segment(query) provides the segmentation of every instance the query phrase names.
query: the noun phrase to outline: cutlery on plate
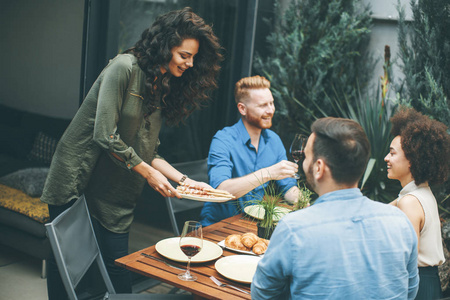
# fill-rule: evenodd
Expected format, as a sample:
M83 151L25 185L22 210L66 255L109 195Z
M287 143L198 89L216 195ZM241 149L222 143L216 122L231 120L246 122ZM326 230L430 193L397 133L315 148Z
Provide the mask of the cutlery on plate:
M162 262L168 266L170 267L184 271L185 271L185 269L178 267L168 263L165 261L156 257L154 257L145 253L141 253L141 255L147 258L153 259L157 261Z
M221 287L229 287L237 290L246 294L250 295L250 293L246 291L232 285L222 283L217 279L213 276L210 276L210 279L217 285Z

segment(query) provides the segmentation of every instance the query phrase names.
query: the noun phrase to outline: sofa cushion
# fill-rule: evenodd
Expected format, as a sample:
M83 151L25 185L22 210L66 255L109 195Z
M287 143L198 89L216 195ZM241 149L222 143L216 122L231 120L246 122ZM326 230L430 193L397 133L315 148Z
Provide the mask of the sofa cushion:
M0 234L0 243L4 243L6 241L2 240L8 235L13 235L13 236L9 238L15 239L14 235L17 235L28 236L24 239L32 238L41 239L46 239L46 230L44 224L28 217L28 216L19 213L2 207L0 207L0 231L2 231ZM21 246L24 247L24 245Z
M36 137L34 141L33 146L30 153L29 152L28 158L32 161L40 161L50 165L50 163L57 146L58 140L42 132L39 132Z
M37 221L41 223L45 223L49 221L48 205L42 202L41 202L39 198L30 197L21 191L4 185L0 184L0 206L5 208L19 213Z
M28 195L32 197L41 197L45 181L48 174L49 168L27 168L25 169L19 170L10 174L0 177L0 184L1 184L20 190Z
M0 154L0 177L2 177L6 175L22 169L29 168L49 167L47 166L49 165L42 162L28 160L26 157L21 159L8 155L1 153Z

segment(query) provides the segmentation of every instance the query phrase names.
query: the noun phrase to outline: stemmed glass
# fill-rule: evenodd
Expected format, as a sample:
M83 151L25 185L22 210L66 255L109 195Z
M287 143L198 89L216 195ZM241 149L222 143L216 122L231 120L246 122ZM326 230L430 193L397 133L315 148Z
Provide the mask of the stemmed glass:
M190 270L190 264L191 258L200 252L202 248L203 244L202 226L200 222L194 221L186 221L183 228L179 243L180 248L184 254L188 257L187 269L185 273L178 274L178 278L184 281L194 281L198 279L195 275L191 275Z
M304 153L306 145L308 138L306 135L300 134L296 134L293 140L290 148L290 152L294 160L294 162L298 164L298 162L304 159ZM295 173L294 176L295 179L300 179L299 173Z

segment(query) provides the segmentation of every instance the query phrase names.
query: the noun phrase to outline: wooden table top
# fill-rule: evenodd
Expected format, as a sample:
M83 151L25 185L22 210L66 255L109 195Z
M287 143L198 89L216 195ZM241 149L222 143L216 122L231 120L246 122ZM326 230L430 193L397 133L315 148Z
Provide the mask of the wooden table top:
M191 263L191 273L195 274L198 278L196 282L188 282L178 279L177 275L183 271L166 266L164 263L145 257L140 253L144 253L164 260L171 264L186 269L186 264L178 263L165 258L155 250L155 246L151 246L116 260L116 264L132 271L161 281L190 292L193 294L195 299L251 299L251 296L228 287L220 287L213 283L209 277L212 275L223 283L230 284L250 292L250 284L244 284L229 280L218 273L214 267L216 260L203 263ZM208 226L203 229L203 234L204 240L208 240L216 243L223 240L230 234L242 234L246 232L257 232L256 222L241 215L237 215L212 225ZM223 249L223 256L235 255L239 253Z

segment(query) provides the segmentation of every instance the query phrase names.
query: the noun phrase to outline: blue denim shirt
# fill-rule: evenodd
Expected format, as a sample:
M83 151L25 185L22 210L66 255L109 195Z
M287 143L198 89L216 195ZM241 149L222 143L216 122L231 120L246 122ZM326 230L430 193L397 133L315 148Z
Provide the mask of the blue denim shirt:
M216 189L223 181L233 178L241 177L256 171L270 166L286 159L286 151L281 140L277 134L268 129L262 130L258 150L252 145L250 137L241 119L240 121L230 127L226 127L222 130L218 131L213 138L210 148L208 159L208 166L209 184ZM200 216L202 225L207 226L242 212L245 206L251 204L248 201L262 198L266 184L259 186L247 194L237 200L231 201L224 203L213 203L209 202L205 203ZM297 185L295 179L291 178L276 181L279 191L286 192L292 187Z
M264 256L258 265L251 287L252 299L414 299L418 289L419 281L417 263L417 237L413 228L408 219L398 208L370 200L362 195L358 188L331 192L319 197L312 206L286 215L277 226Z

